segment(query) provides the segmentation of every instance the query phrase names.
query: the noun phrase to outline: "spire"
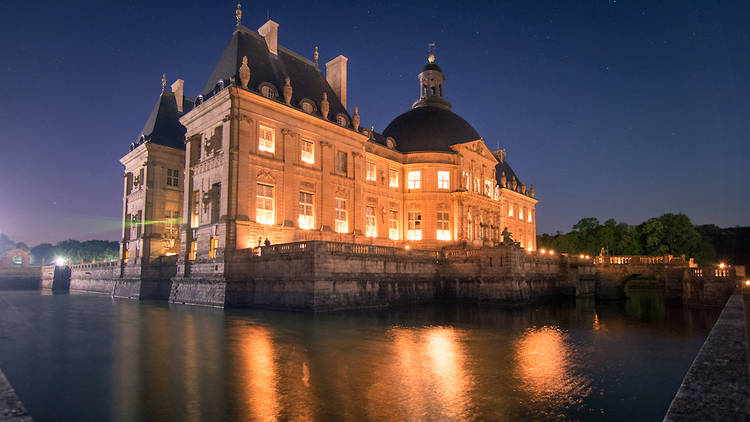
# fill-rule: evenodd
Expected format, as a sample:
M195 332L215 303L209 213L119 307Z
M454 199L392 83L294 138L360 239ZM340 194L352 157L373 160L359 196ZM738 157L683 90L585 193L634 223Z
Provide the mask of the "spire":
M241 5L238 1L235 13L236 17L236 26L238 26L238 28L241 24L241 20L242 14Z
M423 68L422 72L418 75L420 96L418 100L413 103L412 108L416 108L426 106L430 106L442 108L447 110L451 110L451 104L443 98L443 88L445 77L440 67L435 63L436 59L435 54L435 43L433 42L428 44L428 50L427 63Z

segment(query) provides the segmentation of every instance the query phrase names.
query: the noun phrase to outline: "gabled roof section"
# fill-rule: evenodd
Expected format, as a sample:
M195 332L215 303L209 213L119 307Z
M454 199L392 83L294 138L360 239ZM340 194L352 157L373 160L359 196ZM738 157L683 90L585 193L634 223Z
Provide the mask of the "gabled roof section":
M151 142L179 149L186 149L184 144L186 129L179 121L179 118L193 107L193 101L185 96L183 100L183 113L178 112L175 94L168 90L162 90L158 100L151 112L141 132L142 139L140 136L136 143Z
M264 38L254 31L239 25L221 55L201 92L206 99L212 95L218 82L223 81L225 86L229 85L230 78L240 81L238 73L244 56L247 56L251 75L248 89L257 92L260 84L269 83L274 85L279 94L278 101L283 101L282 93L285 82L285 77L289 77L293 92L291 102L292 106L299 107L300 100L306 98L315 102L318 107L325 91L330 105L329 120L334 121L338 113L342 113L350 120L351 118L335 93L326 80L323 74L313 62L279 45L277 55L270 52Z

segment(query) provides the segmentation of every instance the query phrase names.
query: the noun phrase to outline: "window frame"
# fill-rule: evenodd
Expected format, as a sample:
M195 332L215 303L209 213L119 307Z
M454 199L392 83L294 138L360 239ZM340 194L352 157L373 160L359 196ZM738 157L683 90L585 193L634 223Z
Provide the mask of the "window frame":
M269 126L259 125L258 142L258 151L266 152L271 154L275 154L275 130ZM270 140L264 137L267 135L266 131L272 135ZM270 141L270 147L267 145Z
M442 170L437 170L437 186L439 190L450 190L450 171Z
M407 241L421 241L423 237L422 236L422 211L407 211Z
M300 194L299 199L299 204L298 225L300 229L309 230L314 229L315 225L314 200L314 193L303 191L299 191ZM307 197L305 196L309 196L309 202L302 201Z
M377 167L375 162L371 161L367 161L366 164L366 181L370 181L375 182L377 181Z
M348 220L347 198L336 197L335 200L334 228L335 233L344 234L349 233Z
M275 187L276 186L264 183L256 183L256 216L255 221L260 224L267 225L275 225ZM265 195L261 195L262 191L267 194L266 188L270 189L270 196ZM266 208L267 202L270 198L270 209ZM260 201L264 201L262 208Z
M300 146L300 161L307 164L311 165L315 165L315 145L313 141L305 139L301 139ZM305 147L309 146L310 150L306 152Z
M377 229L377 225L376 210L374 206L368 205L365 209L365 236L371 238L378 237Z
M409 190L421 189L421 176L422 170L412 170L407 172L407 186ZM411 177L415 175L417 177Z

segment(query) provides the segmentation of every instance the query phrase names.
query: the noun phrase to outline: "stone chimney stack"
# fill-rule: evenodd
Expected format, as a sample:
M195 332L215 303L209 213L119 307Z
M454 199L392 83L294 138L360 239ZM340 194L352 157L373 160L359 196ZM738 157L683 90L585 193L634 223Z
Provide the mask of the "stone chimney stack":
M279 24L272 20L268 20L265 24L258 29L258 33L263 36L270 52L275 55L278 55L278 30Z
M492 152L496 159L501 163L505 162L506 160L506 154L507 154L505 149L500 149Z
M347 106L347 57L340 55L339 56L326 63L326 78L328 83L337 95L342 105L346 108Z
M178 79L171 85L171 89L175 96L177 107L178 114L183 112L183 94L184 80Z

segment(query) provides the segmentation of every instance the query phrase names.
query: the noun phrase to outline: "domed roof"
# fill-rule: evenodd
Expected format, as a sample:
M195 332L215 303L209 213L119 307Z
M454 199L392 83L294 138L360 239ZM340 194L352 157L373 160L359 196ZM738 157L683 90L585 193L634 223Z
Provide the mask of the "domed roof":
M477 140L481 138L472 126L458 115L447 109L431 106L421 106L406 112L395 118L386 128L383 132L383 136L395 138L396 144L396 149L403 152L426 151L451 151L450 146L456 144Z

